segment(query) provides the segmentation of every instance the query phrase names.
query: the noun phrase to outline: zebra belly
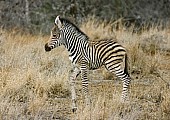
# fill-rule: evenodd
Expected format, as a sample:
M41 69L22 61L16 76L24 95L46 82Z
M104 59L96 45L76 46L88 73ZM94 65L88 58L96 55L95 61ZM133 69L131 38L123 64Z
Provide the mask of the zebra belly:
M89 63L88 66L89 70L93 70L97 69L103 65L101 64L93 63Z
M99 68L91 68L93 67L89 68L89 70L95 70Z

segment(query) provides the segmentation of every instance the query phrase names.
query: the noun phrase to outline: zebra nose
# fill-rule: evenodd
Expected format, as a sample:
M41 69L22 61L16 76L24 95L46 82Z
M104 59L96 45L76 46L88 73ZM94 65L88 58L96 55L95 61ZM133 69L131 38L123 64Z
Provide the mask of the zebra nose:
M46 43L45 46L45 50L46 52L51 51L51 49L48 45L48 43Z

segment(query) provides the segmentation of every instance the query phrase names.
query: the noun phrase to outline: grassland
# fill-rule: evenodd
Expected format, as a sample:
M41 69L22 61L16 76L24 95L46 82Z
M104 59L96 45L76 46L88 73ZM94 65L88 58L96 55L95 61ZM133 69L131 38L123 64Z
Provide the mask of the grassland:
M120 98L122 87L121 81L120 81L113 75L106 72L103 67L99 70L89 72L90 89L91 99L91 108L90 110L85 107L82 94L80 78L78 78L77 83L78 105L79 107L77 112L73 114L71 110L71 102L68 81L69 70L71 69L71 64L68 58L68 54L64 47L59 47L48 53L44 52L44 45L48 40L50 36L24 34L16 30L9 31L1 30L0 37L0 119L5 120L49 120L53 119L64 120L138 120L170 120L170 89L168 84L170 84L170 55L169 51L170 41L170 29L158 31L155 27L146 32L145 30L140 34L132 34L131 30L123 30L125 29L116 30L111 27L112 23L97 22L97 20L93 19L82 24L81 29L93 40L97 40L105 38L116 38L117 41L126 47L128 51L130 72L133 79L131 84L130 101L124 104L120 102ZM102 83L101 80L105 80Z

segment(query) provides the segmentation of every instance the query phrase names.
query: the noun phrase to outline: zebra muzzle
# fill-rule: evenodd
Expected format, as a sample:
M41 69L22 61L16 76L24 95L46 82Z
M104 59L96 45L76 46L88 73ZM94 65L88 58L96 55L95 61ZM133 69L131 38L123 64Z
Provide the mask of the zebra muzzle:
M46 43L45 46L45 50L46 52L51 51L51 47L48 46L48 43Z

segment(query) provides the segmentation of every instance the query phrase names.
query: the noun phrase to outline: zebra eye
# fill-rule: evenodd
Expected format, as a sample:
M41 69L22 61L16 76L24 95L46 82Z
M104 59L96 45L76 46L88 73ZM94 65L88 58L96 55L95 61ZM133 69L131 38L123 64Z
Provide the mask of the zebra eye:
M56 37L56 34L53 34L53 37Z

